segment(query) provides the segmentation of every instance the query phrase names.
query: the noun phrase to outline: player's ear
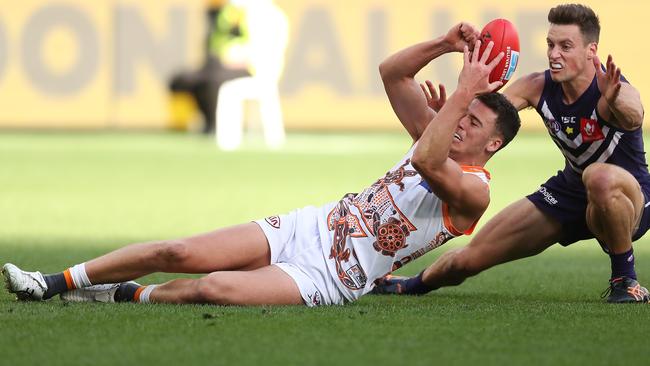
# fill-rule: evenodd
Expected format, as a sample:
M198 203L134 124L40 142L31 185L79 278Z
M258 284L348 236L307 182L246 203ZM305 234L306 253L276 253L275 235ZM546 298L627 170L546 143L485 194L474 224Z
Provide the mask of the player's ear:
M503 144L503 139L501 136L495 135L489 139L487 144L486 149L489 154L494 154Z
M591 42L590 44L589 42L587 54L589 60L593 60L593 58L597 55L598 45L596 42Z

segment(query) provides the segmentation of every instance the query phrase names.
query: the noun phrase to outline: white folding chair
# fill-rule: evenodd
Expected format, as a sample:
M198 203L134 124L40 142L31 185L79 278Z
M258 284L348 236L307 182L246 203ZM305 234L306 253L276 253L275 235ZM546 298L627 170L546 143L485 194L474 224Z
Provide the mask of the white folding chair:
M250 0L246 10L249 34L249 53L253 76L238 78L224 82L219 89L216 111L216 141L221 150L236 150L241 144L243 135L244 117L244 101L249 100L258 100L260 108L260 118L262 125L265 142L272 149L280 148L285 143L285 134L278 88L278 84L284 64L284 56L288 39L288 22L283 12L269 0Z

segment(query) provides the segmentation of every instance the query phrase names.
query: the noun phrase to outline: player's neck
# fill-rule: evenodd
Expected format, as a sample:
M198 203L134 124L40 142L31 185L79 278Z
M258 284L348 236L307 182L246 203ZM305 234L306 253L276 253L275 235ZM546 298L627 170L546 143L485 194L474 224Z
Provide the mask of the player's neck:
M459 165L464 166L469 166L484 167L489 157L466 156L454 156L452 153L448 156L453 160Z
M590 86L593 80L595 73L595 69L590 68L584 72L573 79L561 83L563 94L563 102L568 105L573 104Z

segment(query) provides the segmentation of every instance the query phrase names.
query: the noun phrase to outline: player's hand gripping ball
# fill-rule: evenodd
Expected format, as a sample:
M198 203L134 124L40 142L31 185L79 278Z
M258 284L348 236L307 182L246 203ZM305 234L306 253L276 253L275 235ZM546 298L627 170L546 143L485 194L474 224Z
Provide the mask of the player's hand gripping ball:
M492 71L489 77L489 82L501 81L505 85L512 76L516 69L518 63L520 47L518 34L514 25L507 20L503 19L495 19L487 24L481 31L481 41L480 54L483 53L490 41L495 42L488 59L488 63L497 56L500 52L504 52L504 56L498 65Z

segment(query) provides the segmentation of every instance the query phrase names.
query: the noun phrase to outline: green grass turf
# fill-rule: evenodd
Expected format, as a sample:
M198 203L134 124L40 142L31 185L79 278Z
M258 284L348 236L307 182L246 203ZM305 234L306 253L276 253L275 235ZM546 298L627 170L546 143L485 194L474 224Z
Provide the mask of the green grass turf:
M348 306L311 309L303 307L235 307L114 304L65 304L57 300L40 303L16 303L8 293L0 292L0 364L12 365L127 364L322 365L543 364L564 365L647 364L649 356L646 325L650 307L605 305L599 297L609 275L609 261L592 240L566 248L553 247L539 256L496 267L458 287L443 289L422 297L367 296ZM229 153L218 152L210 139L180 134L5 133L0 134L0 262L12 262L26 268L52 272L132 242L177 237L338 199L345 192L357 192L384 174L409 148L409 139L400 134L292 134L285 149L275 152L265 152L258 140L249 141L241 152ZM487 166L492 173L492 203L486 219L512 201L534 190L538 184L562 166L562 159L547 136L522 134ZM642 283L650 284L650 249L644 238L636 246L638 274ZM459 238L403 269L402 274L414 274L446 250L468 242ZM168 280L172 276L156 274L143 279L144 283Z

